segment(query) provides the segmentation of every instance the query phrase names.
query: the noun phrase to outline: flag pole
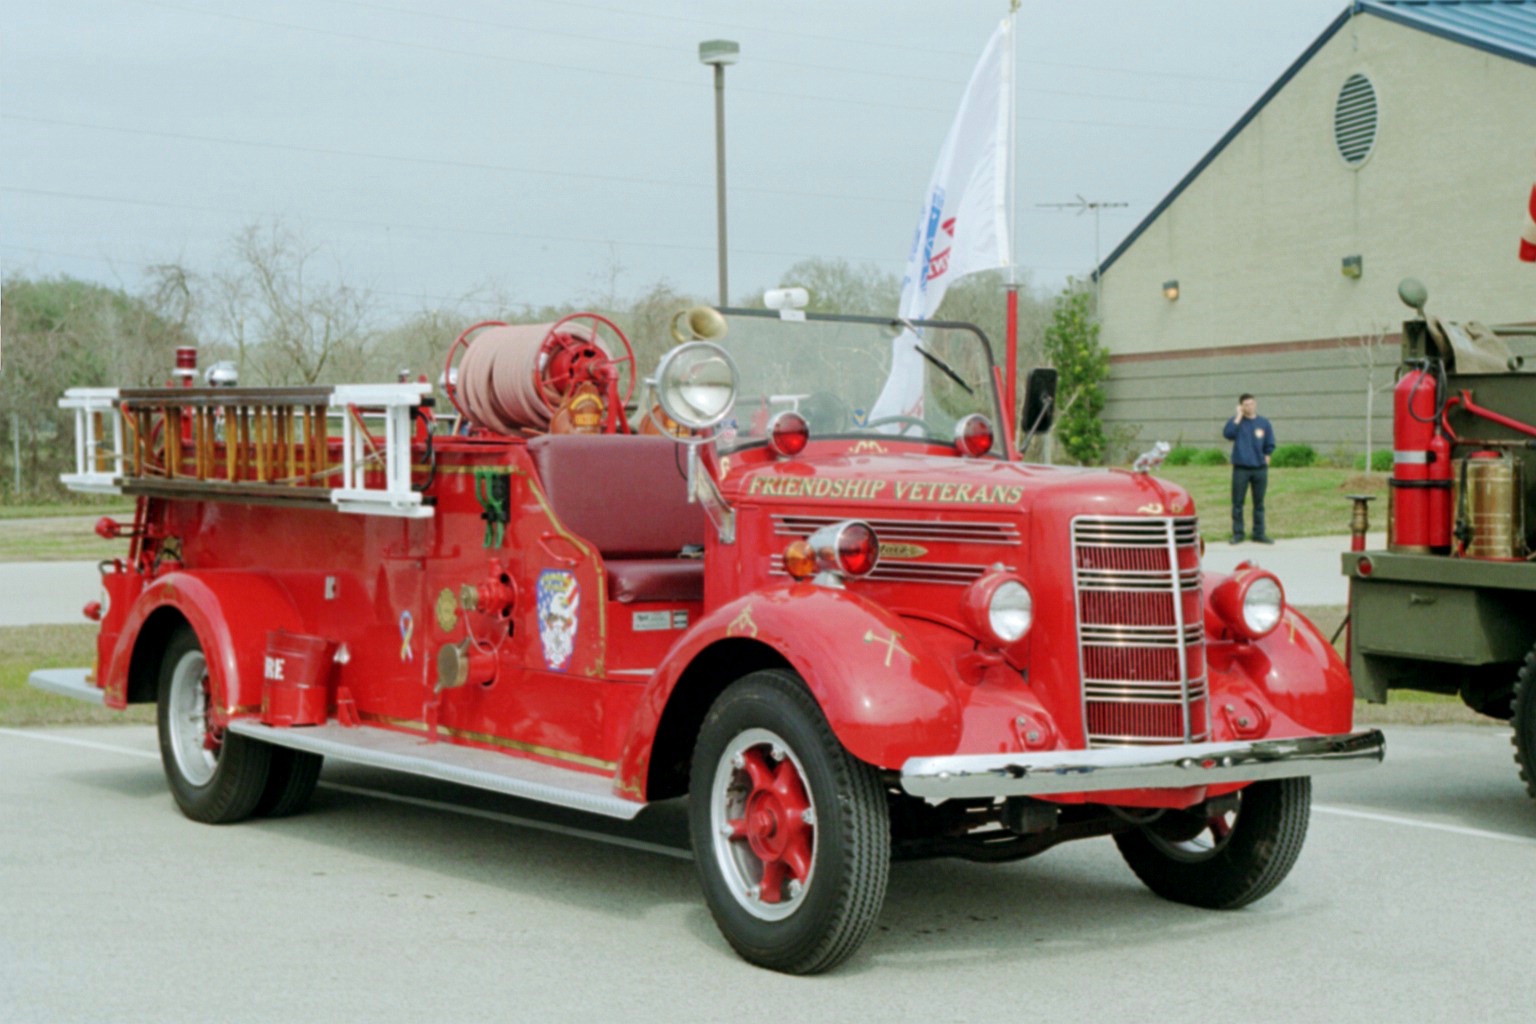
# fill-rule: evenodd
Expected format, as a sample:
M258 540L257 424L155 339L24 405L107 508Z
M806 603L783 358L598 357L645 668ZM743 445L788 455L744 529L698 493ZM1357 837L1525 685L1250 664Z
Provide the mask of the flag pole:
M1009 19L1009 52L1007 58L1007 105L1009 149L1007 192L1009 240L1008 278L1006 287L1005 334L1004 414L1010 427L1008 435L1018 437L1021 426L1017 423L1018 327L1018 285L1016 271L1016 233L1015 197L1017 174L1017 120L1014 109L1017 92L1016 81L1016 15L1021 0L1010 0Z

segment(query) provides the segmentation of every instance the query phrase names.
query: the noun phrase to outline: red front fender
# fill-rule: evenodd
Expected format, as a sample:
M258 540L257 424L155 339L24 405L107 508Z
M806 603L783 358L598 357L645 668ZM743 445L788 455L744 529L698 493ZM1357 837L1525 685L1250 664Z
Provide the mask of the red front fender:
M105 682L106 703L119 708L127 703L131 670L138 656L148 657L152 665L159 665L160 651L138 652L139 642L166 635L160 630L145 631L146 624L170 612L179 615L194 630L206 658L216 706L211 709L217 721L260 710L262 681L262 663L268 629L301 630L301 619L286 591L266 574L218 570L173 572L152 582L135 601L114 648Z
M620 760L618 790L637 796L648 792L647 780L661 723L672 708L675 691L694 665L712 664L707 680L693 675L687 689L697 704L696 718L723 688L754 666L710 661L709 652L729 643L744 651L749 644L774 663L787 663L806 683L839 740L855 757L880 767L897 768L910 756L955 751L961 734L961 708L956 696L958 681L950 665L927 649L903 620L882 607L845 591L800 582L766 588L727 604L703 619L671 652L642 699ZM683 738L691 750L692 732Z
M1344 733L1353 727L1353 688L1348 669L1332 646L1311 621L1287 603L1281 622L1272 632L1254 642L1233 642L1222 630L1210 629L1214 621L1208 617L1207 652L1213 703L1213 717L1223 712L1225 695L1245 696L1255 689L1277 718L1268 736ZM1227 574L1209 573L1204 578L1208 609L1210 592L1227 578Z

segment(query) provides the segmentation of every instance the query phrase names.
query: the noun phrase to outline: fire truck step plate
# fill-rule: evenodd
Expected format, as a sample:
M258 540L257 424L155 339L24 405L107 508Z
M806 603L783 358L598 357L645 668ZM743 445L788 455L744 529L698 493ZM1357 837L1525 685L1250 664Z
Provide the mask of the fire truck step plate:
M90 670L85 668L36 669L29 676L29 685L37 689L55 694L74 698L97 704L104 703L104 691L89 681Z
M441 742L429 743L420 737L365 727L346 727L334 723L318 726L276 728L243 718L231 723L228 731L278 745L347 761L445 781L624 820L633 819L645 805L612 795L612 779L550 766L519 757Z

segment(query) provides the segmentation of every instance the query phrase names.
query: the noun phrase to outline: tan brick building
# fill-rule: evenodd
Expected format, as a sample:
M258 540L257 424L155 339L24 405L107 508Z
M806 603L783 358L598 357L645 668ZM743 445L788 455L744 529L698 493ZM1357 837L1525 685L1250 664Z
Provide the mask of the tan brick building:
M1100 265L1102 338L1113 360L1105 423L1153 439L1216 447L1239 391L1256 393L1281 442L1307 442L1325 454L1364 447L1368 380L1376 384L1372 432L1378 444L1389 438L1390 394L1400 323L1409 314L1395 295L1403 276L1418 276L1429 287L1429 310L1450 319L1536 323L1536 266L1516 259L1525 206L1536 172L1536 0L1361 0L1350 5Z

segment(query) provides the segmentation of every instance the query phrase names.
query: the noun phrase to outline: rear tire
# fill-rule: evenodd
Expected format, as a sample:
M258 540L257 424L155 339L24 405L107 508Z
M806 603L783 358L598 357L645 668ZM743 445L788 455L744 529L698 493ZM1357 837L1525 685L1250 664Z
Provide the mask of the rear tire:
M1256 782L1239 791L1237 811L1201 820L1186 812L1167 812L1155 822L1114 836L1124 860L1147 887L1167 900L1210 909L1235 909L1257 900L1272 891L1292 869L1304 843L1310 811L1311 780L1306 777Z
M1527 656L1517 676L1512 699L1512 712L1511 721L1513 728L1512 744L1515 748L1515 758L1521 778L1531 796L1536 798L1536 648Z
M836 738L816 702L795 673L767 669L745 676L719 696L702 725L693 756L689 813L692 845L706 901L721 932L738 954L753 964L792 974L813 974L831 969L851 956L868 936L883 904L890 858L890 827L886 795L875 768L851 756Z
M163 765L171 792L182 812L193 820L213 824L231 823L251 816L260 801L271 777L271 747L261 742L225 733L213 726L209 711L213 699L206 660L195 633L185 625L172 636L162 660L158 688L157 725Z
M253 817L283 817L298 813L306 807L316 788L323 761L323 756L308 752L276 747L272 747L270 772L267 784L253 812Z

